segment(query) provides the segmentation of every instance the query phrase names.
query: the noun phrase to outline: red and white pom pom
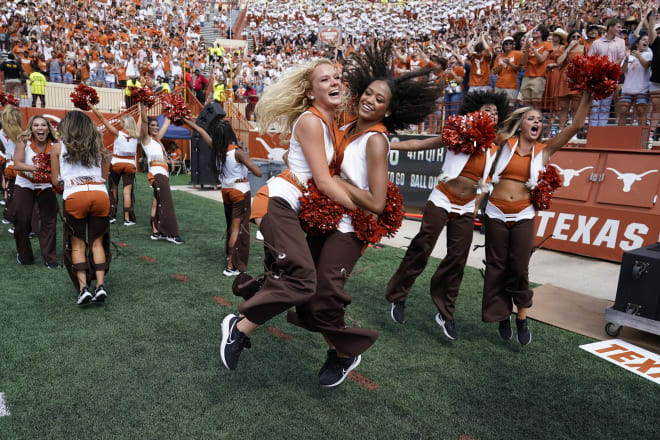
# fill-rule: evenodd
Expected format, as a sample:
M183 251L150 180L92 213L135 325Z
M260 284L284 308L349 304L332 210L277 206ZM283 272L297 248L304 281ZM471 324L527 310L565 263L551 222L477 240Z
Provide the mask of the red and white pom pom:
M91 105L96 105L100 102L96 90L91 87L85 85L81 83L74 90L70 95L71 100L75 107L85 111L89 111L91 109Z
M388 180L386 204L384 210L380 215L376 216L370 213L366 213L360 208L347 212L351 217L356 237L360 240L366 243L378 243L384 237L392 237L397 232L401 225L404 216L403 203L403 198L400 193L397 186Z
M37 170L32 173L32 181L36 183L51 183L51 172L50 153L39 153L33 157L33 162Z
M593 99L600 100L609 97L615 92L621 73L621 69L619 65L609 60L607 56L592 55L590 56L577 56L569 65L566 73L569 83L569 89L577 91L582 91L587 90L591 92Z
M18 107L19 107L19 100L16 98L11 94L0 92L0 106L12 105Z
M443 144L449 149L457 153L473 154L482 152L489 148L496 138L495 122L487 113L480 111L476 111L463 116L453 115L448 117L445 123L442 134Z
M536 210L545 210L550 208L552 197L554 192L563 185L563 178L554 166L546 166L546 168L539 172L539 179L537 184L530 192L530 199L533 205Z
M303 229L306 233L313 235L321 235L337 229L339 222L344 214L346 213L346 209L324 194L317 188L312 179L309 179L306 192L299 199L301 203L301 209L299 215L300 222Z
M185 103L183 97L177 94L166 94L163 99L163 107L162 114L171 120L173 124L180 126L184 124L184 119L192 119L192 113L189 107Z
M156 98L154 92L148 87L144 87L140 88L136 87L131 87L130 90L132 99L136 102L142 102L147 108L151 108L155 103Z

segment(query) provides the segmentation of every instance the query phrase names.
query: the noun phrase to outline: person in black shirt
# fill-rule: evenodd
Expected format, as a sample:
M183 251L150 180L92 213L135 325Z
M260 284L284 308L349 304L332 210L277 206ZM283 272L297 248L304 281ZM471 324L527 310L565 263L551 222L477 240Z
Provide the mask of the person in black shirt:
M21 65L15 58L14 54L10 53L7 60L0 65L0 71L2 71L4 75L5 85L6 91L11 94L20 99L21 89L21 80L23 75L23 71Z

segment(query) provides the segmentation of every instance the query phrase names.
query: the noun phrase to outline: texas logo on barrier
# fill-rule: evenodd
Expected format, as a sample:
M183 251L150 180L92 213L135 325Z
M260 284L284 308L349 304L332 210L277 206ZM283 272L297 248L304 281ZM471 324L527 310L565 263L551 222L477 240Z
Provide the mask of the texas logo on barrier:
M580 348L644 378L656 383L660 385L660 356L656 354L619 339L613 339L589 344L581 345Z
M623 192L630 192L632 185L636 182L640 182L644 176L653 173L657 172L659 170L649 170L643 173L639 174L632 173L630 172L626 173L622 173L617 170L613 168L608 167L606 169L615 173L618 177L618 179L623 181Z
M550 164L555 167L563 177L563 186L566 187L570 186L571 180L575 177L579 176L580 174L588 169L592 169L595 167L591 166L584 167L580 170L570 169L562 169L559 165L552 163L554 164Z

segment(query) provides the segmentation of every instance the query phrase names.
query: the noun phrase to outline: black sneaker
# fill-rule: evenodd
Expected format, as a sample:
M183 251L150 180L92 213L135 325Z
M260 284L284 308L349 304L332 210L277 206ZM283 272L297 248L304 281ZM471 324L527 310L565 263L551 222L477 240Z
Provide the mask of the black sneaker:
M361 355L354 356L349 358L340 358L335 355L334 360L329 358L326 362L327 366L323 365L326 369L320 372L319 381L320 385L326 387L333 387L342 383L347 376L349 372L356 368L360 363L361 359Z
M519 343L523 346L525 346L531 343L531 332L528 327L527 323L527 319L520 320L516 318L517 335L517 339Z
M444 320L441 314L437 313L435 317L436 323L441 326L446 337L452 340L456 340L458 336L457 337L457 332L455 327L454 320Z
M101 285L96 287L94 295L91 301L96 304L100 304L104 303L105 299L107 298L108 294L104 286L105 285Z
M165 239L166 237L157 232L152 232L150 236L150 239L155 241Z
M44 262L45 266L49 269L57 269L60 267L58 263L56 262Z
M18 253L17 254L17 258L16 256L17 262L21 265L30 265L34 264L34 262L30 263L26 263L22 262Z
M512 331L510 323L510 317L506 319L499 322L499 326L498 330L500 335L503 340L507 341L511 339L512 335Z
M332 364L337 362L338 359L336 350L332 349L331 349L327 351L327 355L326 360L319 371L319 379L321 379L326 371Z
M76 304L80 306L89 303L92 299L93 297L91 293L87 287L83 287L79 293Z
M394 321L402 325L405 321L405 301L396 301L391 303L391 316Z
M177 236L177 237L168 236L164 238L169 242L172 243L179 245L179 244L183 244L185 243L184 240Z
M234 370L237 366L241 352L245 348L249 348L250 344L250 338L238 330L236 326L241 319L232 314L228 314L224 319L222 323L222 340L220 350L222 361L225 367L229 369Z
M110 218L109 219L109 223L111 224L115 224L116 222L116 218L112 217Z
M33 239L37 237L37 234L35 232L31 232L28 234L28 238L31 239Z

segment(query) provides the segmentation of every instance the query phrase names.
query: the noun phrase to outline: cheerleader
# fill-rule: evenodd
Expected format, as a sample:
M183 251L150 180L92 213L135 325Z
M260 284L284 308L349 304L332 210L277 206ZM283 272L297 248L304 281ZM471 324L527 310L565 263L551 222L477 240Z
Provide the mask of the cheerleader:
M37 181L34 173L39 171L37 167L39 161L45 161L56 141L55 131L49 121L42 116L33 116L28 122L27 129L19 135L14 154L14 167L17 172L14 189L13 211L15 216L14 233L17 251L17 259L20 264L34 264L34 258L29 239L33 210L35 200L39 208L40 224L38 237L43 261L46 266L51 269L58 268L56 249L56 227L57 201L50 181Z
M149 181L154 189L154 197L151 212L151 224L152 232L150 238L154 240L166 240L177 245L184 243L179 234L177 221L168 178L168 168L165 149L160 141L170 125L170 120L166 117L163 126L159 128L159 124L156 118L147 118L146 107L140 102L141 120L147 122L141 124L141 144L149 165L148 176Z
M491 167L495 159L497 147L493 146L485 151L469 154L447 150L439 183L431 193L424 208L421 229L411 242L399 267L388 283L386 290L386 298L391 304L391 318L402 325L405 320L405 302L416 278L422 273L441 232L447 225L447 253L433 275L430 287L431 297L438 311L435 316L435 321L443 330L444 335L451 340L457 339L458 335L455 325L455 306L472 239L475 216L485 189ZM458 112L462 115L479 110L487 113L496 124L509 113L506 94L483 91L468 92ZM412 150L442 146L442 137L436 137L425 141L403 142L392 145L395 149Z
M539 142L543 124L543 116L539 110L527 107L516 110L503 124L502 134L505 141L494 168L492 182L494 186L485 211L486 245L485 249L486 265L482 306L482 318L484 322L499 322L499 334L506 341L512 337L510 317L515 303L518 312L516 322L518 343L525 346L531 342L531 334L526 319L527 309L532 306L532 293L528 284L528 273L529 261L534 248L534 221L536 210L530 198L530 190L538 184L539 174L554 153L562 148L583 126L591 100L590 92L583 92L572 123L545 143Z
M343 127L343 140L337 150L337 163L341 171L341 179L337 179L359 207L370 213L381 214L385 208L388 182L388 156L389 144L387 133L420 123L436 108L436 102L443 90L433 83L423 80L429 71L420 69L394 78L390 68L392 55L391 46L387 45L381 49L366 47L363 52L350 60L344 77L352 94L357 100L358 119ZM338 386L361 361L361 356L376 340L378 332L373 329L346 327L344 316L351 299L344 289L344 285L367 244L355 233L354 218L345 214L340 221L337 230L324 235L307 237L317 269L317 287L315 295L307 302L296 307L296 312L289 311L288 320L292 323L322 334L328 345L327 359L319 372L320 386L331 387Z
M61 142L54 144L51 153L52 185L63 185L64 215L63 233L64 249L63 260L78 294L76 303L80 306L90 303L102 304L109 293L104 285L105 275L108 271L111 258L109 224L110 201L105 184L107 173L106 155L109 156L102 143L102 138L89 116L78 110L68 112L60 123L59 129ZM96 278L96 287L93 294L89 291L89 283ZM91 246L87 247L86 236Z
M265 265L267 272L263 285L257 293L239 306L240 316L228 314L222 322L221 358L226 368L236 369L241 351L250 345L249 336L256 328L294 305L300 305L308 301L316 291L316 270L299 221L300 198L305 190L306 183L311 177L320 191L349 209L356 208L349 196L331 177L328 166L334 155L335 124L334 119L337 108L341 103L341 76L328 59L317 59L286 75L279 81L268 88L257 105L256 112L261 131L265 131L275 122L284 122L284 133L291 133L288 159L289 169L270 181L264 191L260 190L261 198L256 197L252 209L252 217L261 217L260 227L266 247ZM267 200L266 207L254 208L260 200Z
M2 127L0 131L0 140L3 151L4 160L4 184L3 188L4 192L4 208L2 224L14 224L14 211L13 207L14 191L16 172L14 165L14 156L16 144L19 135L22 131L22 118L20 109L12 105L7 104L4 108L0 116Z
M229 122L218 116L209 124L209 133L189 120L183 119L187 125L199 133L205 143L213 149L210 164L221 182L224 210L226 222L225 247L226 265L222 275L229 276L235 276L247 270L249 253L250 235L251 193L248 178L248 170L258 177L262 177L262 171L250 158L247 152L242 148L238 146L238 140Z
M130 115L122 115L120 119L121 129L117 129L92 105L91 110L101 121L114 139L109 175L110 201L110 223L114 224L116 220L119 181L123 180L122 198L123 202L123 223L125 227L137 224L134 210L135 199L134 194L134 185L137 168L136 155L141 123L141 118L138 119L137 126L134 118Z

